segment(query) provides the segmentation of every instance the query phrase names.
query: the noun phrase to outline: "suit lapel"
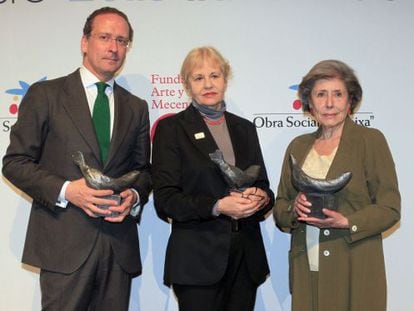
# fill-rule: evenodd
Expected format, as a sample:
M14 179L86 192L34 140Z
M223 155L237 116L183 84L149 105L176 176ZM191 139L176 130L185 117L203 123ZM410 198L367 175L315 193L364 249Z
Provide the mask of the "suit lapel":
M192 143L198 150L210 160L209 153L211 153L218 149L218 147L208 128L199 112L192 106L190 106L183 112L183 118L181 121L181 125Z
M338 149L327 175L327 178L334 178L348 170L347 168L352 167L351 159L353 144L353 133L355 126L354 122L348 117L345 122L341 139Z
M65 84L63 92L66 96L63 96L62 100L62 104L67 114L79 131L80 135L93 152L98 162L100 162L100 151L92 122L91 113L87 101L85 92L81 82L79 70L78 70L68 76Z
M127 136L127 132L130 127L131 119L132 121L132 113L131 109L129 105L128 98L124 93L122 93L118 85L115 82L114 87L114 122L110 146L106 168L110 165L111 161L114 157L118 151L123 142L124 138Z

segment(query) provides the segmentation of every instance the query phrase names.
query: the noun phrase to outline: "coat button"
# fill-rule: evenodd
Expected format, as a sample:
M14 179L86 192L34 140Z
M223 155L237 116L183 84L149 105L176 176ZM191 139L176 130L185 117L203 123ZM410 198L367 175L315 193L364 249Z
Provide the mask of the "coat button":
M327 257L327 256L331 255L330 254L329 250L324 250L323 253L323 255Z
M324 236L329 236L330 234L330 230L326 229L323 231Z
M351 228L352 233L353 232L356 232L358 229L359 228L355 225L354 224Z

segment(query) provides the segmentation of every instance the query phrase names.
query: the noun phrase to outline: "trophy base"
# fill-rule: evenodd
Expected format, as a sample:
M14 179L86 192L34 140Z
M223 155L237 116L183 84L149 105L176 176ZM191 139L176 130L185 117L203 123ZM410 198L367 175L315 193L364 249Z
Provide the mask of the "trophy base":
M110 195L102 197L102 198L107 199L109 199L117 202L117 205L120 205L122 201L122 200L121 196L117 194L112 194L114 195ZM108 214L103 214L97 213L96 215L100 217L115 217L120 215L120 213L118 212L112 212L111 214L107 215ZM101 204L103 205L97 205L98 208L105 210L110 209L108 208L112 205Z
M306 196L307 200L313 204L310 208L311 211L309 215L310 217L314 217L322 219L326 219L326 215L322 212L323 207L324 208L332 210L336 210L337 208L336 200L334 195L332 194L309 193L306 194Z

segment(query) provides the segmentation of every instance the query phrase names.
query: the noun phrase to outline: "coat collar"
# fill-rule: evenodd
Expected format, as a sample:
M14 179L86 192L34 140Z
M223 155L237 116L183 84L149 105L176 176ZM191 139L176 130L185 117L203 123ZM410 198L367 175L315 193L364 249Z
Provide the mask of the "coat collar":
M199 112L191 105L186 110L182 112L182 116L178 119L189 139L198 150L210 160L209 153L211 153L218 149L218 147L205 122ZM243 142L246 138L240 125L239 118L232 114L225 111L225 116L233 149L235 154L236 164L237 166L240 160L241 150Z
M90 116L91 114L87 101L86 96L81 80L79 70L77 70L68 76L63 87L63 91L66 96L62 96L62 104L67 114L79 131L80 135L93 152L97 161L100 163L99 148L92 121Z
M352 167L352 156L351 156L353 147L356 142L354 137L359 134L355 133L358 127L348 115L345 121L344 127L338 148L335 156L326 177L327 179L334 178L343 173L349 171L349 167ZM320 126L316 131L310 134L304 136L295 147L295 152L294 156L298 161L299 165L302 166L304 162L316 139L320 136L321 132Z
M355 131L358 127L351 118L349 115L346 119L337 152L330 168L328 172L327 178L333 178L349 170L349 168L353 166L352 159L352 154L355 141L354 139L357 134Z
M182 113L182 118L179 119L182 127L191 143L204 155L209 158L209 154L215 151L218 147L215 141L203 119L199 112L191 105Z

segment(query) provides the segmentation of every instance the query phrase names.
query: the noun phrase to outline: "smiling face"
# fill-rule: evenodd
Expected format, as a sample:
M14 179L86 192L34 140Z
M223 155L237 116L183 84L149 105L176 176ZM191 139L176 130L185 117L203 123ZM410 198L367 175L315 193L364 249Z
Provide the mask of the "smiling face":
M129 28L127 22L121 16L111 13L96 16L93 21L91 36L83 36L81 42L81 49L84 55L83 61L83 65L102 81L107 81L111 79L122 66L126 57L127 47L120 44L112 38L129 38ZM107 41L102 40L102 35L108 35L111 39Z
M342 127L348 114L350 107L349 95L344 82L336 77L332 79L323 79L316 81L311 93L310 104L311 112L314 117L321 125L324 129L336 129L334 128L342 129Z
M187 91L192 98L199 104L216 108L224 99L227 83L222 72L220 65L216 62L210 62L204 59L201 64L193 69L189 77L188 87Z

